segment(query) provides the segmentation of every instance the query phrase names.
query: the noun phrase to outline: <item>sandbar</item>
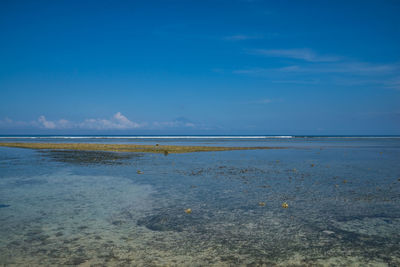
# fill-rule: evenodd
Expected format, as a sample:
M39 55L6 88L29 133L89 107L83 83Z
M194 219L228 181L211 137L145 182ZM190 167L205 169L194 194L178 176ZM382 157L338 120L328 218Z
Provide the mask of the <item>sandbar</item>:
M284 147L267 147L263 146L249 147L235 147L213 146L191 146L169 145L149 145L127 144L109 144L87 143L49 143L45 142L39 143L40 142L30 143L26 142L8 143L0 142L0 146L7 147L38 149L60 149L71 150L94 151L130 152L159 153L180 153L203 152L221 151L244 150L269 149L281 149Z

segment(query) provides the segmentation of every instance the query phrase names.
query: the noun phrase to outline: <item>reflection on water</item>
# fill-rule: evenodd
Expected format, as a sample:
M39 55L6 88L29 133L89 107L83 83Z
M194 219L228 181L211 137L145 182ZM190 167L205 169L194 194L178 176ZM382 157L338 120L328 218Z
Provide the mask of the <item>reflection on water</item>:
M400 140L367 142L363 139L362 144L350 140L346 145L327 142L321 150L318 145L297 144L296 149L276 150L214 152L163 155L126 153L71 151L39 151L5 148L0 148L0 264L35 265L127 265L131 264L154 265L312 265L400 265L400 253L398 249L400 241L400 163ZM283 208L282 203L287 203L289 208Z

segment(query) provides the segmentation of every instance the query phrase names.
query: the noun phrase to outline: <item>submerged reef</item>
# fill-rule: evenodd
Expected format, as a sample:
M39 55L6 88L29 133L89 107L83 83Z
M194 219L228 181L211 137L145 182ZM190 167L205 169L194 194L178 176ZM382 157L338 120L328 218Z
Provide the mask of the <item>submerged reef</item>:
M232 147L210 146L187 146L165 145L160 145L156 146L152 145L118 144L106 144L84 143L21 143L1 143L0 141L0 146L7 147L25 148L38 149L51 149L58 150L62 149L69 150L98 151L128 152L160 153L167 155L170 153L180 153L201 152L220 151L243 150L268 149L280 149L284 147L266 147L262 146L252 147Z
M64 150L40 150L41 154L49 158L54 161L73 164L82 165L102 164L109 165L120 165L127 164L127 160L134 158L138 158L143 156L142 154L126 153L121 153L98 151L86 151Z

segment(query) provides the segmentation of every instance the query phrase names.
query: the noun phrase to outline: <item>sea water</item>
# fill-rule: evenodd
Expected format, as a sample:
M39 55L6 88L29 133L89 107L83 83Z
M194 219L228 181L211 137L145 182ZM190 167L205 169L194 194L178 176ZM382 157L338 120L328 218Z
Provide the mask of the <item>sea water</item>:
M400 137L274 137L262 136L242 137L200 136L196 137L164 136L109 136L34 136L30 137L0 137L0 142L78 142L186 145L237 146L279 146L285 149L204 152L177 154L126 153L55 150L36 150L0 147L0 265L74 265L90 266L115 265L185 265L190 266L275 265L378 266L400 266Z

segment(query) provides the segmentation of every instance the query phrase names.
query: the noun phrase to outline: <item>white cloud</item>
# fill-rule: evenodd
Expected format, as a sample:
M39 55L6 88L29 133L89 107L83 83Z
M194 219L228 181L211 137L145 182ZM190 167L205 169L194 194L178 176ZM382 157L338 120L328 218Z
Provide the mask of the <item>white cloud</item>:
M119 127L126 128L137 128L141 126L137 123L131 121L126 117L119 112L118 112L114 115L114 119L118 122Z
M38 122L39 122L41 126L47 129L54 129L56 128L56 124L54 122L46 120L45 115L44 117L43 115L38 118Z
M120 112L116 112L110 119L98 118L89 118L79 122L75 122L64 119L54 120L48 120L43 114L36 120L28 122L20 121L14 121L8 118L0 119L0 128L6 129L22 128L20 129L38 128L52 130L70 129L93 130L128 130L141 128L142 129L154 129L177 128L198 128L203 126L197 124L186 118L180 117L170 121L147 123L138 123L130 120Z
M30 123L33 126L38 126L39 128L52 129L66 129L71 128L75 125L73 123L67 120L63 119L57 120L58 121L53 121L47 120L45 116L43 115L41 115L38 119L37 121L34 121Z
M90 129L103 130L120 129L118 130L127 129L131 129L140 128L142 125L139 124L131 121L126 117L119 112L118 112L111 118L113 119L87 119L82 122L78 124L78 127L82 129Z

